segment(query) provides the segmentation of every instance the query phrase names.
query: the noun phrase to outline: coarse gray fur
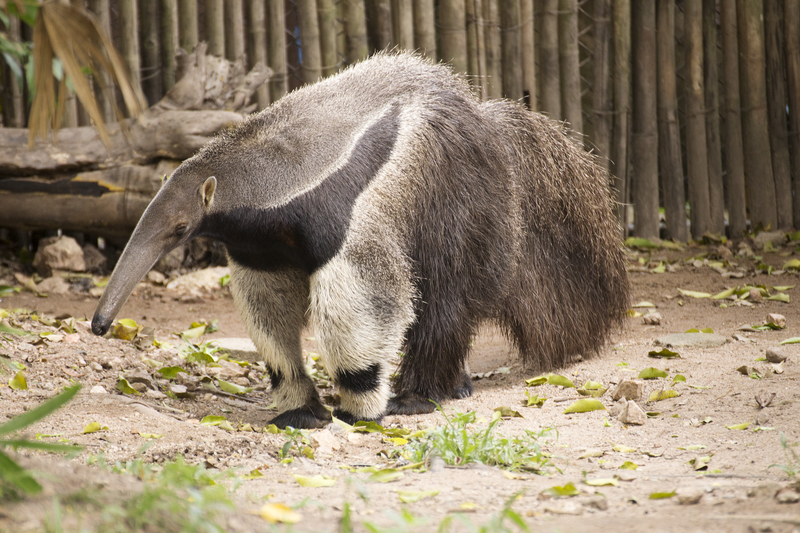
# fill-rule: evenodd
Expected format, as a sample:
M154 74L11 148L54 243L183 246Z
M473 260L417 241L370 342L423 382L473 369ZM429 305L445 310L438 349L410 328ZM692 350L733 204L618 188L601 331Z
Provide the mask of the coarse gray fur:
M380 419L382 415L430 412L435 401L468 396L473 390L465 365L471 338L482 321L495 322L505 330L529 367L543 370L564 365L575 355L595 353L627 310L629 288L607 175L559 124L509 101L480 102L450 69L405 52L377 55L319 83L298 89L231 131L222 134L176 170L145 212L108 284L92 323L95 333L104 334L135 285L162 254L195 236L208 236L223 241L228 251L234 300L269 371L280 415L273 421L280 426L315 427L331 420L304 368L299 337L308 320L314 328L326 368L339 387L343 403L334 413L347 421ZM399 351L405 352L391 399L388 361Z

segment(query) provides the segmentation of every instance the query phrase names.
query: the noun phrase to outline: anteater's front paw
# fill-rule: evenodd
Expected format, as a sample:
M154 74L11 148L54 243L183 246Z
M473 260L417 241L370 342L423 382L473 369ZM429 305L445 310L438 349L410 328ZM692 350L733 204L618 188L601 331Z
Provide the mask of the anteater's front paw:
M436 407L434 403L424 396L410 392L402 392L389 400L386 413L390 414L407 415L432 413Z
M455 399L463 399L473 395L473 387L471 379L469 373L463 373L459 385L453 390L452 397Z
M289 426L299 429L311 429L324 427L332 421L332 417L330 411L323 406L318 400L313 400L308 404L300 408L284 411L269 422L275 425L282 430Z
M356 416L349 412L340 408L336 408L333 413L333 416L342 421L348 424L353 425L357 422L361 421L368 422L373 421L380 425L381 419L382 421L382 416L375 418L368 418Z

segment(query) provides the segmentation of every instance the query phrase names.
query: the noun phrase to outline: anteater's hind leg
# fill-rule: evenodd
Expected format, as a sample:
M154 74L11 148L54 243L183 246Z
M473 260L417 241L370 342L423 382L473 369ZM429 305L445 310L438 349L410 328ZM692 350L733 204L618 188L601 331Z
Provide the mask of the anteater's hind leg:
M331 421L331 414L321 403L313 382L307 373L303 364L300 337L309 300L309 276L301 271L287 269L271 272L256 270L241 265L229 259L231 267L231 284L234 300L250 335L265 363L270 377L275 402L281 413L270 422L279 427L312 428L324 426Z
M474 328L467 308L458 296L446 294L439 298L425 299L423 291L423 299L417 321L409 330L406 341L406 352L400 367L397 395L389 401L388 414L415 414L432 412L436 407L432 401L439 402L452 398L463 398L472 395L472 384L465 365Z

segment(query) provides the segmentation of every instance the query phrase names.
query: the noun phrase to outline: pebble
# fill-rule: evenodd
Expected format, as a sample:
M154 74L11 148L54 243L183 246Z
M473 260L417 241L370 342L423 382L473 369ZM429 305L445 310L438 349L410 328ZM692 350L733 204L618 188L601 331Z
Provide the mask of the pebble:
M107 394L107 390L101 385L96 385L91 388L90 393L93 394Z
M800 502L800 494L794 490L788 487L777 491L776 498L778 502L783 504L790 503L788 504Z
M771 363L776 364L780 363L784 361L788 358L788 354L784 348L777 347L773 347L766 350L766 357L767 361Z
M91 361L93 362L89 363L89 367L93 370L98 372L103 370L103 368L101 364L95 361Z
M699 489L691 488L678 488L676 491L677 502L681 505L694 505L699 503L703 496L703 491Z
M643 425L647 422L647 417L644 411L638 406L636 402L631 400L626 403L619 417L620 422L629 425Z
M612 397L615 401L624 398L627 400L638 400L642 396L644 388L644 383L639 380L632 380L626 379L621 381L612 392Z

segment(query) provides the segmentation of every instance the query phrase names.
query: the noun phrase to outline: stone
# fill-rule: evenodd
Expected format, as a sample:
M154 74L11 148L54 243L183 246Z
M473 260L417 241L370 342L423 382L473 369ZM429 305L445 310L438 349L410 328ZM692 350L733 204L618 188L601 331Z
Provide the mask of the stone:
M732 261L734 258L733 254L729 248L728 249L725 245L721 245L717 248L717 252L721 259L728 262Z
M145 392L145 396L149 398L155 399L160 400L168 397L163 393L159 391L155 390L148 390Z
M776 247L781 245L786 239L786 234L781 231L776 231L768 232L764 231L755 236L753 242L757 250L764 250L768 243L770 243Z
M46 278L52 276L53 270L61 270L75 272L84 272L86 268L82 249L75 239L65 236L42 239L39 243L37 251L34 258L33 265L39 275Z
M212 267L193 272L177 278L167 284L167 289L173 291L182 293L182 296L199 297L221 289L220 278L230 274L230 267Z
M670 348L711 348L721 346L728 342L727 338L720 335L709 333L681 333L669 335L656 339L655 344Z
M783 315L775 313L771 313L766 316L765 323L773 323L777 326L781 328L786 328L786 319Z
M701 489L693 488L685 488L681 487L676 490L676 494L677 500L680 505L693 505L698 504L701 500L703 496L703 492Z
M340 441L327 429L322 429L322 430L312 433L311 438L312 444L315 448L316 455L332 455L333 451L341 449Z
M91 388L90 393L93 394L107 394L107 390L101 385L96 385Z
M102 365L95 361L94 361L89 364L89 365L91 369L98 372L103 370L103 369Z
M251 339L247 338L221 338L213 340L214 345L222 349L227 351L232 359L253 362L263 361Z
M619 416L623 410L627 402L627 398L621 397L620 401L616 402L608 409L610 416L615 417Z
M627 425L643 425L647 422L647 417L645 413L638 405L635 401L628 401L622 411L619 417L620 422Z
M759 289L755 288L751 288L749 292L749 299L753 302L754 302L758 303L763 302L763 297Z
M155 390L156 388L155 384L150 376L144 372L140 371L133 370L125 373L124 376L131 385L136 388L135 384L141 384L147 389L151 389Z
M40 293L47 294L62 295L68 293L71 287L69 283L59 276L52 276L45 279L37 284L37 289Z
M800 494L794 490L788 487L779 490L775 497L778 503L785 504L789 504L796 503L800 502Z
M606 498L602 496L595 496L587 499L582 503L586 507L591 508L602 511L606 511L609 507L608 502Z
M150 270L147 275L147 280L154 284L158 285L162 285L166 283L166 277L160 272L156 270Z
M766 360L771 363L776 364L782 363L784 361L788 358L788 353L784 348L780 347L773 347L767 349L766 354Z
M626 379L618 384L612 393L612 397L615 401L624 398L627 400L638 400L643 395L644 385L643 381Z
M154 269L164 274L167 274L181 267L183 263L186 253L186 249L185 244L174 249L160 259L156 264Z
M248 368L240 366L239 364L224 360L218 361L219 367L211 367L206 369L209 375L226 380L230 380L234 378L239 378L247 376L249 372ZM245 385L249 387L249 382ZM238 358L234 357L232 358L236 359Z
M107 262L107 258L98 248L91 244L85 244L82 248L85 266L85 270L89 272L100 272Z

